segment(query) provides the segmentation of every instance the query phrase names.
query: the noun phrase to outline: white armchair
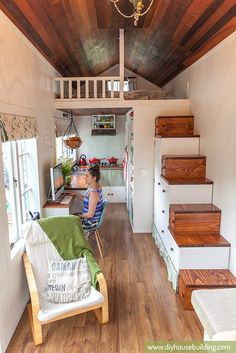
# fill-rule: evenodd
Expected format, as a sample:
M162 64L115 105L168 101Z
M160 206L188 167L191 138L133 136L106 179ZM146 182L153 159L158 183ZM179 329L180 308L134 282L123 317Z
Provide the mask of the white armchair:
M52 303L46 300L48 269L48 260L53 259L58 261L63 260L52 243L37 222L32 222L27 225L24 231L26 246L26 252L23 256L23 258L30 294L31 302L28 306L29 315L34 341L36 345L41 344L43 340L42 331L42 325L65 318L89 311L94 311L95 314L100 323L106 323L108 320L108 299L106 282L102 272L97 275L99 290L97 290L92 286L90 296L79 301L64 304Z

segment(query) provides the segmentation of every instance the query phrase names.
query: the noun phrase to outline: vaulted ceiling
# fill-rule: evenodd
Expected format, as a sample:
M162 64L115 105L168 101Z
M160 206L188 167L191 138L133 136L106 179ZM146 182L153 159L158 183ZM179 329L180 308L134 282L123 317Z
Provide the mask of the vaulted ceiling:
M125 67L159 86L163 86L165 84L206 53L229 35L236 30L236 0L155 0L149 12L139 20L138 26L134 27L133 20L123 18L108 0L0 0L0 8L39 50L58 71L63 76L96 76L119 62L118 28L125 28ZM119 6L122 11L128 14L132 11L132 4L127 0L119 0ZM150 0L143 0L146 9Z

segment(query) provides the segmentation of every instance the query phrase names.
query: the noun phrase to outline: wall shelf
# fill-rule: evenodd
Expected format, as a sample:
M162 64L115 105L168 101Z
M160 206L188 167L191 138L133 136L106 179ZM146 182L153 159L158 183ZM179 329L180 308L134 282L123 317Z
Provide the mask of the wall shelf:
M92 115L92 135L116 135L115 122L115 115L111 114L100 114L98 115Z

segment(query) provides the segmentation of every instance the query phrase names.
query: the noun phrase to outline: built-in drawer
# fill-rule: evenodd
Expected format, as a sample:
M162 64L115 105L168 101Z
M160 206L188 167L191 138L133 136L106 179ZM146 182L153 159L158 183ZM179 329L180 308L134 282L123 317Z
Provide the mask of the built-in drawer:
M203 247L180 247L180 256L179 269L227 269L229 265L229 257L230 247L228 246L210 247L207 246Z
M176 270L178 271L179 270L180 254L180 249L173 238L168 228L165 230L166 240L166 249Z
M180 184L176 185L168 184L165 180L161 178L160 183L160 196L162 200L165 204L176 203L212 203L212 184L192 184L194 185L186 184Z

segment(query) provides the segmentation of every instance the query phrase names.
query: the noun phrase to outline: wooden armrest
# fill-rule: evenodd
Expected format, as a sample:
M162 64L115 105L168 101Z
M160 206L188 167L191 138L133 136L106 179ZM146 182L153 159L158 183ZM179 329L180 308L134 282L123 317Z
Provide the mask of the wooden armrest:
M32 311L36 313L40 310L40 305L38 292L34 276L32 266L26 253L24 253L23 256L23 260L26 273L27 280L30 294L32 306Z
M97 279L99 284L99 290L103 295L106 301L108 298L107 287L105 278L103 274L104 273L100 273L97 275Z

